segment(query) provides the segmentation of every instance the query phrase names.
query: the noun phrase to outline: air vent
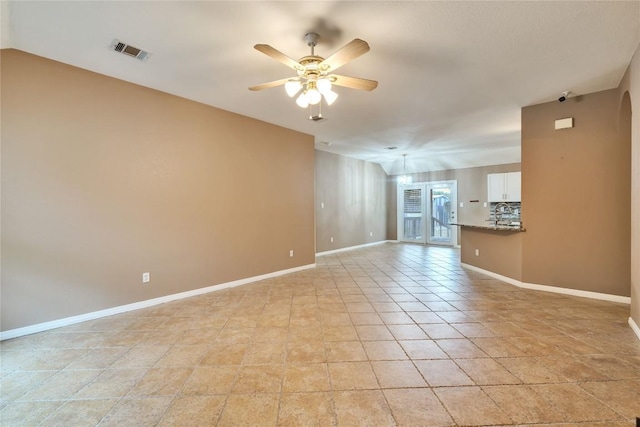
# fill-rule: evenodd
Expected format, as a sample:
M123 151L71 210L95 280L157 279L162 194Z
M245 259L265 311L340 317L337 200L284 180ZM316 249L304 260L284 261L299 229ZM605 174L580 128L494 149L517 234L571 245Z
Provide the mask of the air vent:
M141 49L132 46L115 39L111 46L114 51L128 56L133 57L141 61L145 61L151 56L151 52L145 51Z

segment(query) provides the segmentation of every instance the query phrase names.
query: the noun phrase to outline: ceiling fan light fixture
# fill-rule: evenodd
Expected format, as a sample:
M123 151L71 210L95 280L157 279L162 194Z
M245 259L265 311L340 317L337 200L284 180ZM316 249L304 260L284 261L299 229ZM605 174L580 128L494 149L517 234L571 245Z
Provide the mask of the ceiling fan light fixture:
M315 88L311 88L307 90L308 102L309 104L314 105L318 104L321 101L322 97L321 93Z
M302 84L297 80L290 80L285 83L285 89L289 97L292 97L296 95L302 88Z
M327 104L327 105L331 106L335 101L338 97L338 94L335 92L331 90L329 90L325 92L324 91L323 95Z
M324 95L327 92L331 91L332 85L329 79L325 78L322 78L317 80L316 85L317 89Z
M303 92L296 100L297 105L301 107L302 108L307 108L309 105L309 100L308 96L306 92Z
M257 44L253 47L260 52L280 62L296 71L297 76L264 83L259 85L248 87L252 91L257 91L277 86L284 85L287 95L292 98L296 98L296 104L302 108L310 108L315 105L320 109L324 100L329 107L337 100L338 94L331 89L335 85L354 89L371 91L377 87L378 81L328 74L338 68L369 51L369 45L361 39L354 39L335 52L327 58L315 55L315 48L319 39L319 35L315 33L306 33L305 40L311 50L310 54L296 61L271 46L264 44ZM320 113L311 117L321 117Z

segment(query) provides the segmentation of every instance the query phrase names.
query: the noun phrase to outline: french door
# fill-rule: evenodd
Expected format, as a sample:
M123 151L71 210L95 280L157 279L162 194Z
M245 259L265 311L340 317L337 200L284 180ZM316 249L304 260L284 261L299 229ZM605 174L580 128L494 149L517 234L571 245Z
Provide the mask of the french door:
M398 206L400 211L398 216L399 220L398 228L399 240L414 242L425 242L424 212L425 208L424 198L425 186L417 183L412 185L405 185L399 187L402 191Z
M419 183L398 186L398 240L409 242L415 242L432 244L449 245L453 246L457 244L457 227L449 224L456 222L457 190L457 181L437 181L433 182Z

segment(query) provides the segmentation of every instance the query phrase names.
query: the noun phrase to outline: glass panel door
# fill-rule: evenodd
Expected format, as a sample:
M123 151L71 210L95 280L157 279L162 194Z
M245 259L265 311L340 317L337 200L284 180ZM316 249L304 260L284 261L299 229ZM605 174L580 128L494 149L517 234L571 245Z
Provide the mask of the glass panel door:
M398 240L408 242L426 243L453 246L457 244L457 227L449 224L456 222L457 190L457 181L438 181L437 182L417 183L406 185L399 184L397 204L398 208Z
M427 243L450 245L457 245L457 227L449 224L456 222L457 188L456 181L443 181L427 183L426 188L429 197L428 204L428 230Z
M401 240L415 242L424 242L425 238L423 217L424 215L423 202L424 186L414 186L408 187L402 187L402 193L401 205L402 212L402 222Z

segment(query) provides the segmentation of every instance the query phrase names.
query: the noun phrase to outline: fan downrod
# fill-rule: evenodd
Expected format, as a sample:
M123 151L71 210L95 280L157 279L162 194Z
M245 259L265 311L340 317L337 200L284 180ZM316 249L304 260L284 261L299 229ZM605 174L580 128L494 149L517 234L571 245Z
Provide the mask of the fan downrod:
M314 48L317 44L320 38L320 37L317 33L313 32L310 32L305 34L304 39L307 44L311 49L311 54L313 57L314 53Z

